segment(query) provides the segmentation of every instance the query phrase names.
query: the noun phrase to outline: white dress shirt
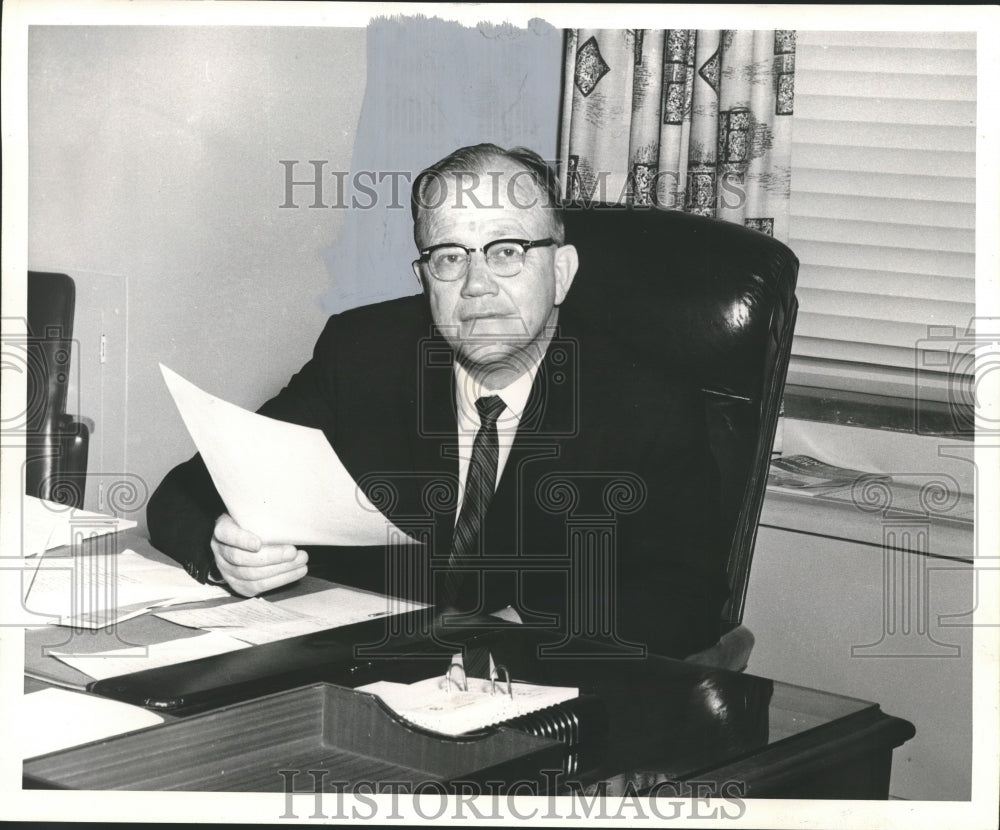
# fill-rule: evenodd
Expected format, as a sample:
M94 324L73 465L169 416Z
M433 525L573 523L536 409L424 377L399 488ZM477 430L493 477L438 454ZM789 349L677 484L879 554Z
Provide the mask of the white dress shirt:
M480 417L475 404L480 397L499 396L506 406L497 419L498 445L499 454L496 480L494 490L498 484L511 450L520 420L527 403L539 363L535 362L508 386L501 389L484 389L459 363L454 364L455 380L456 413L458 429L457 440L459 459L459 484L456 520L462 505L474 440L481 425Z

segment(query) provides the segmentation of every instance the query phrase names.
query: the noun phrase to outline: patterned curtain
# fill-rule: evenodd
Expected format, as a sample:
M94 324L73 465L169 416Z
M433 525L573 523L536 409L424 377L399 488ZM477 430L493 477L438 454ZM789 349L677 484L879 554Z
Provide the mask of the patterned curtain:
M562 121L560 141L560 171L563 194L573 203L623 203L677 209L737 222L787 241L791 138L794 86L795 31L785 30L578 30L569 30L566 42Z

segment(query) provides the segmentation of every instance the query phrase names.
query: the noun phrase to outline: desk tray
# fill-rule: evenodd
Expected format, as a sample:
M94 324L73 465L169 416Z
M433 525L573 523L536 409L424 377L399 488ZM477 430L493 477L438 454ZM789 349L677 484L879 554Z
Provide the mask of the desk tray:
M562 742L496 726L473 735L452 738L414 728L400 721L376 696L323 682L26 760L23 768L25 788L285 792L285 788L313 792L314 784L309 770L328 771L323 781L328 790L378 787L378 782L440 782L526 779L544 784L541 770L561 769L567 749Z

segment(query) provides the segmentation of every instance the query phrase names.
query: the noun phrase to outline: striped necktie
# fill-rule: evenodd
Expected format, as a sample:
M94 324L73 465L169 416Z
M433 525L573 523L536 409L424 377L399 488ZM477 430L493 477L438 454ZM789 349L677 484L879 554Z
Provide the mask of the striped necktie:
M481 527L495 488L499 455L499 446L496 422L505 405L499 396L478 398L476 405L480 417L481 425L474 440L462 504L455 528L449 559L449 567L445 575L443 604L445 608L458 608L458 598L464 575L461 570L474 564L473 559L479 552Z

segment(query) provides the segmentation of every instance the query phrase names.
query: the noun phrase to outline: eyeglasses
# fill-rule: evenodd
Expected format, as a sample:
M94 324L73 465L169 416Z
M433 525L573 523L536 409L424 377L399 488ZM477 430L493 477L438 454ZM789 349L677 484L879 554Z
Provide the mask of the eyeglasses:
M454 243L443 243L420 250L420 261L428 264L431 275L437 280L449 282L463 279L468 272L472 254L479 251L483 252L487 263L493 274L499 277L512 277L517 275L522 269L527 251L536 247L542 247L559 244L552 237L537 240L509 239L494 240L481 248L471 248Z

